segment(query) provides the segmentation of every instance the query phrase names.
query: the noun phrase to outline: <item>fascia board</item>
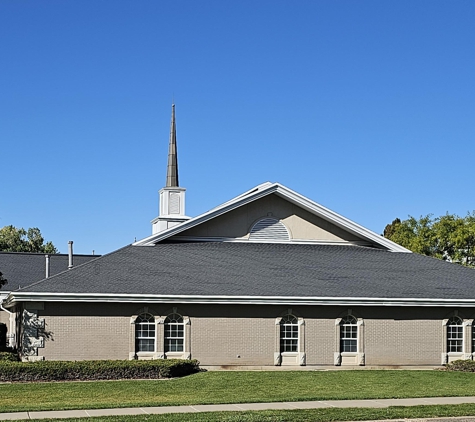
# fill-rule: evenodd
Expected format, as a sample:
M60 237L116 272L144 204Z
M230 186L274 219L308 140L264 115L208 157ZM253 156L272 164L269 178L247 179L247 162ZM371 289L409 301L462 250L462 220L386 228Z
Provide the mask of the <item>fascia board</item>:
M391 251L396 252L412 253L411 251L383 237L372 231L313 201L282 185L277 184L276 194L282 197L316 215L334 224L339 227L382 246L387 248Z
M278 184L277 183L260 185L252 190L248 191L253 193L248 195L244 194L240 195L232 200L228 201L221 205L215 208L189 220L179 225L157 234L148 237L134 243L133 246L152 246L157 243L172 236L203 223L223 214L228 212L275 192ZM266 186L261 189L259 187L261 186Z
M299 305L342 306L373 306L404 307L411 306L434 307L475 307L475 299L451 299L429 298L373 298L363 297L359 298L353 297L309 297L275 296L224 296L186 295L154 295L132 294L79 294L12 292L3 306L10 307L19 302L43 301L52 302L75 302L144 303L177 303L196 304L259 305Z

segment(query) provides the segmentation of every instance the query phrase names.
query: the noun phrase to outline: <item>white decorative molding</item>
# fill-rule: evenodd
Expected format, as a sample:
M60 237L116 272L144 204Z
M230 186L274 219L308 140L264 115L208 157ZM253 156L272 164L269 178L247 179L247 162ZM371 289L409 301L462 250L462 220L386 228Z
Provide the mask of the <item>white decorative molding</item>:
M274 355L274 365L276 366L280 366L281 364L281 353L279 352L275 352Z
M301 366L305 366L306 364L306 353L304 352L299 352L299 365Z
M365 354L363 353L358 353L357 356L358 361L358 365L363 366L365 365Z
M472 353L464 353L462 359L467 360L471 360L472 358Z
M35 362L44 361L45 359L45 357L43 356L23 356L22 359L23 362Z
M277 317L275 320L275 325L280 325L281 321L282 321L282 317Z
M444 365L448 363L448 357L447 353L441 353L441 365Z
M371 247L373 243L366 241L345 241L323 240L312 240L291 238L289 241L266 241L266 243L277 243L300 244L314 245L353 246L360 246ZM209 237L201 236L184 236L176 235L169 238L175 240L183 242L212 242L235 243L250 243L249 239L246 237L240 237L236 238L232 237L208 236ZM144 245L148 247L152 245Z
M339 326L341 322L342 318L336 318L335 321L335 326Z
M341 353L337 352L334 352L334 365L336 366L340 366L341 364Z

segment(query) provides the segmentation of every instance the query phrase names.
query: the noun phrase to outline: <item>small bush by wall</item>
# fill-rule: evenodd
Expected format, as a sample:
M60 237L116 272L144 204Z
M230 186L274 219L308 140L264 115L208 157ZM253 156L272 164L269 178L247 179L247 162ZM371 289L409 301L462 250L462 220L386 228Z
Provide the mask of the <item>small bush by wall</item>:
M448 371L471 372L475 372L475 361L469 360L457 360L452 362L445 365L445 369Z
M0 361L5 361L16 362L20 360L17 354L13 352L9 351L0 351Z
M27 381L62 381L85 380L107 380L130 379L153 379L179 377L191 374L199 371L199 361L193 360L166 359L166 360L132 361L56 361L22 362L0 361L0 382Z

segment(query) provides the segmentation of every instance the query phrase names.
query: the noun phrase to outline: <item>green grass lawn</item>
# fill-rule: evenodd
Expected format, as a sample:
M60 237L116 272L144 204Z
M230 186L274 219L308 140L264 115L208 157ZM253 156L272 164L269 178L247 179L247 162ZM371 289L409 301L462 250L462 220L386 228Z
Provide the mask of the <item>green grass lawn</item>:
M408 407L392 407L385 409L354 408L342 409L335 408L325 409L266 411L224 412L209 412L186 414L147 415L103 417L75 419L61 419L62 422L78 421L83 422L323 422L391 419L429 418L434 417L467 416L475 415L475 404L465 405L424 406ZM57 419L41 419L36 422L57 422Z
M114 381L0 384L0 412L94 408L125 407L256 402L388 398L447 396L469 396L475 393L475 374L469 373L434 371L391 371L365 370L356 371L234 372L204 372L178 379L142 381Z

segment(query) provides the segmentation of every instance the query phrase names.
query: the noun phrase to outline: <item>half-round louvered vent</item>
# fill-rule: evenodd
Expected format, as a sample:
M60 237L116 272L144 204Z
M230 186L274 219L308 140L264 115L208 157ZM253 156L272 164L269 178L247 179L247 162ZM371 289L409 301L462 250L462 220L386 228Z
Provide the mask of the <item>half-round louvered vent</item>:
M275 219L271 218L263 218L255 223L251 230L249 240L253 241L266 242L287 241L291 240L290 239L289 233L285 225L281 222Z

